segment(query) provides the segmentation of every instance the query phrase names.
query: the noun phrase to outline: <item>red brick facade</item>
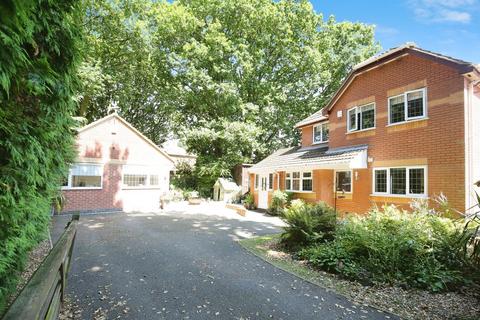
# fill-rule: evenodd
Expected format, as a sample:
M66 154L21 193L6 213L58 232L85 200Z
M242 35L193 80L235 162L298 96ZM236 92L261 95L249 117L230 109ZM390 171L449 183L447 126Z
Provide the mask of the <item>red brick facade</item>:
M328 120L330 133L328 147L333 148L361 145L368 145L368 169L352 170L352 193L334 196L334 170L313 170L313 192L297 193L295 197L311 201L325 201L343 212L363 213L373 206L391 202L407 209L412 199L399 196L372 196L373 167L427 166L427 194L430 200L441 193L445 194L453 207L461 210L465 210L465 137L464 102L465 77L450 65L441 63L437 60L411 54L407 54L359 74L351 81L342 94L337 96L328 113ZM405 92L426 87L426 98L427 118L393 125L388 124L388 98ZM347 109L375 102L375 128L351 133L347 133ZM312 127L317 123L311 123L300 128L302 135L302 147L312 146ZM280 182L281 190L284 185L282 172Z

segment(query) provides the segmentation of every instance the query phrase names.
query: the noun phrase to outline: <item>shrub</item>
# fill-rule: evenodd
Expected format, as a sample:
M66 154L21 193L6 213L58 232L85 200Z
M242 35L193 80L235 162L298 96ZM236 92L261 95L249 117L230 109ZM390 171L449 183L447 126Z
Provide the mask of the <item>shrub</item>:
M246 194L244 199L243 202L244 205L246 209L255 209L254 197L253 196L251 193L247 193L249 194Z
M282 191L278 190L277 190L273 192L272 199L269 207L267 211L269 214L279 216L283 214L284 209L288 202L288 194Z
M4 308L7 297L15 287L17 275L22 268L27 254L46 234L52 202L58 191L62 178L68 171L68 166L74 159L74 133L72 129L76 124L72 118L76 105L74 98L76 87L76 61L79 55L78 5L77 1L0 1L0 174L0 315Z
M373 209L367 216L350 216L337 227L335 238L333 242L319 244L301 251L299 255L309 261L312 265L328 271L338 273L350 278L362 281L373 282L399 283L403 285L428 289L432 291L439 291L447 289L452 289L466 281L466 271L471 270L472 264L463 256L462 249L465 243L462 239L463 235L463 225L452 220L422 210L411 213L399 209L394 206L385 206L383 210Z
M319 242L332 240L334 235L336 224L336 215L335 210L323 202L321 202L314 204L307 204L300 200L294 200L289 208L284 213L282 218L286 222L288 226L284 228L281 238L283 243L288 247L293 249L299 246L308 245Z

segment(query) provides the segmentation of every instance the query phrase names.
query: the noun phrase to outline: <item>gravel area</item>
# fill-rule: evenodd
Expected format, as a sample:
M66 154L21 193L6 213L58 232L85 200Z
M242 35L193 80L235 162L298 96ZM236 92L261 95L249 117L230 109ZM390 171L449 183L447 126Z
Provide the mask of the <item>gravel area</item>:
M321 271L314 270L307 265L305 261L294 260L289 253L285 252L278 243L278 237L260 239L253 243L255 253L262 256L270 262L282 262L282 267L293 273L300 273L303 278L335 291L356 302L376 307L382 310L397 314L406 319L423 319L428 320L453 319L476 320L480 319L480 287L474 286L464 288L458 292L432 293L417 289L406 289L395 286L366 286L359 283L343 279L336 275Z

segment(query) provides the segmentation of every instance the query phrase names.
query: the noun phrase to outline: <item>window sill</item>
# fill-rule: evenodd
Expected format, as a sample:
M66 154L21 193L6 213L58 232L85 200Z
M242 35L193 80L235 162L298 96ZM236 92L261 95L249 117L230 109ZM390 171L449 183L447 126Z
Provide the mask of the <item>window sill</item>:
M373 193L369 196L376 197L395 198L402 198L421 199L427 199L430 198L426 195L407 195L389 194L383 194Z
M61 190L99 190L103 189L103 187L62 187Z
M162 189L158 186L141 186L137 187L122 187L122 190L151 190Z
M330 141L326 140L328 141L318 142L312 142L312 145L317 145L326 144Z
M285 192L296 193L316 193L313 191L309 191L293 190L284 190Z
M403 125L405 124L417 122L424 121L429 119L428 117L425 117L421 118L405 121L395 123L387 124L386 127L390 127L399 125Z
M346 135L358 133L365 132L369 131L374 130L377 128L375 127L371 127L373 128L369 128L360 130L348 131L345 133Z

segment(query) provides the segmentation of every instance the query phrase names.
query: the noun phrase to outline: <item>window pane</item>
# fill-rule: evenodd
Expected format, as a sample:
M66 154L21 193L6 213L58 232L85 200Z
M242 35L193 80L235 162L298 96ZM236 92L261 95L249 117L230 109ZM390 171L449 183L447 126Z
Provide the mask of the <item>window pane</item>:
M269 189L273 189L273 184L274 176L273 174L269 174L269 184L268 182Z
M155 186L159 185L159 176L157 175L151 175L150 178L150 184L151 186Z
M356 123L356 110L355 108L348 111L348 119L349 119L348 128L349 132L351 130L355 130L357 128Z
M311 178L312 174L311 172L304 172L303 175L304 178Z
M361 114L361 129L373 128L374 126L375 116L375 112L374 105L373 104L362 107Z
M302 190L305 191L312 191L312 179L306 179L302 180Z
M410 193L413 194L423 194L425 193L424 186L424 169L422 168L419 168L415 169L409 169L409 183Z
M338 192L351 192L351 172L349 171L342 171L340 172L336 172L336 188Z
M292 190L300 190L300 181L299 179L295 179L294 181L293 179L293 186Z
M390 175L391 193L394 194L406 194L406 169L404 168L394 168L390 169Z
M291 181L290 179L286 179L285 182L285 189L287 190L291 190Z
M387 170L375 170L375 192L382 193L386 193L387 191Z
M72 187L101 187L101 176L72 176Z
M300 178L300 172L293 172L293 178L296 179Z
M314 142L321 142L322 140L322 135L321 137L322 132L321 128L323 127L319 126L315 126L313 127L314 133Z
M423 112L423 91L418 91L416 92L408 93L407 96L407 100L408 116L409 118L416 117L420 117L424 115Z
M329 140L329 128L328 124L324 124L323 126L322 124L322 141L325 142Z
M404 95L396 97L390 99L390 123L395 123L405 121L404 100Z
M126 174L125 174L124 175L123 181L124 185L132 187L142 186L146 186L147 179L147 175Z
M259 176L257 175L255 175L255 188L258 189L259 183Z

